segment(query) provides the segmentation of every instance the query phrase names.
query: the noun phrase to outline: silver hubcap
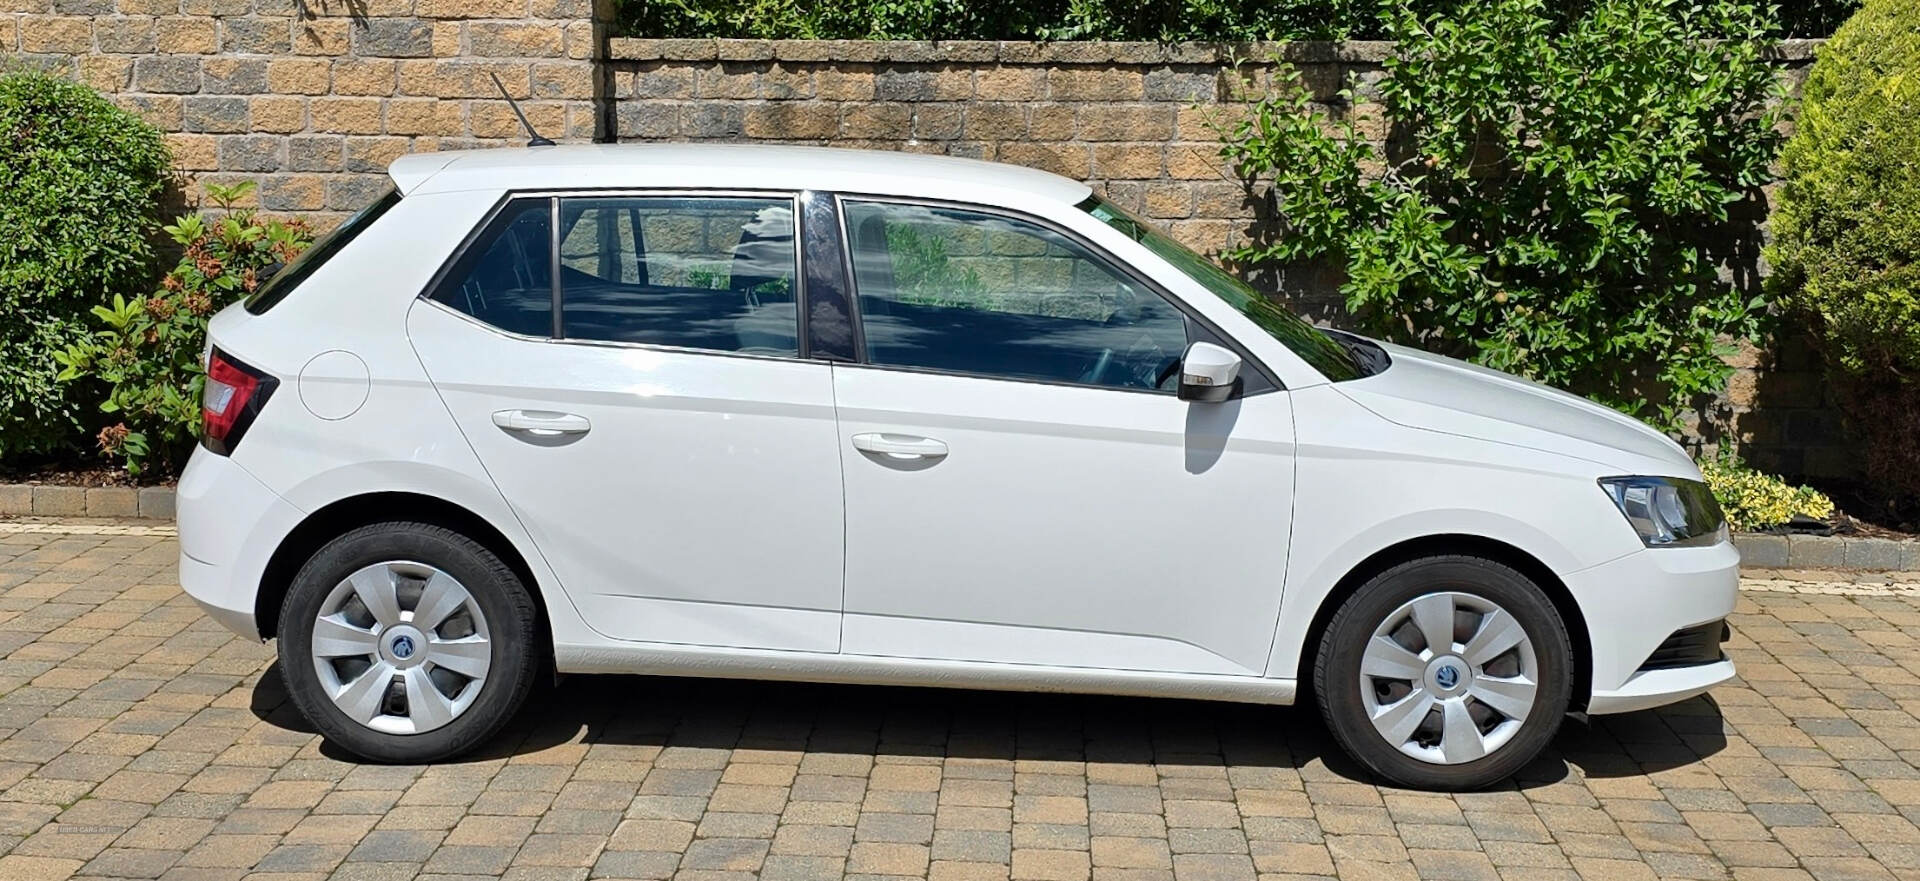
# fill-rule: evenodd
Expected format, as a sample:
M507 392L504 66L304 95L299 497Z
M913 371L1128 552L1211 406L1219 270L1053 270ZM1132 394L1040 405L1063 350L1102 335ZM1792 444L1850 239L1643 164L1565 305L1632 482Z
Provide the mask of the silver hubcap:
M370 565L351 574L328 594L313 624L311 657L326 695L349 717L370 729L393 734L416 734L440 728L462 715L479 695L491 664L491 644L484 613L464 586L441 569L414 562L394 561Z
M1485 598L1458 592L1437 592L1418 597L1389 614L1372 635L1363 654L1360 685L1364 708L1379 734L1403 753L1434 764L1458 764L1482 758L1505 745L1520 729L1535 703L1539 676L1534 645L1513 615Z

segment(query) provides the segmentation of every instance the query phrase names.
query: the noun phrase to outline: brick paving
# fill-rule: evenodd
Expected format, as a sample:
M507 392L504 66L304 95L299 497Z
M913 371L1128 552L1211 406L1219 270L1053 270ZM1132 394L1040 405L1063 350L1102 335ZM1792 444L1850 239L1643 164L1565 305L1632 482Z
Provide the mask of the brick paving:
M173 583L175 543L167 528L1 522L0 547L0 878L315 879L504 878L789 879L885 876L943 879L1438 879L1920 879L1920 589L1897 581L1855 586L1829 575L1767 573L1742 594L1731 651L1744 677L1712 695L1662 710L1569 724L1552 751L1511 786L1482 794L1432 795L1376 786L1335 753L1309 710L1152 700L578 676L545 690L485 755L429 768L361 765L320 742L300 721L282 692L270 647L232 637L201 616Z

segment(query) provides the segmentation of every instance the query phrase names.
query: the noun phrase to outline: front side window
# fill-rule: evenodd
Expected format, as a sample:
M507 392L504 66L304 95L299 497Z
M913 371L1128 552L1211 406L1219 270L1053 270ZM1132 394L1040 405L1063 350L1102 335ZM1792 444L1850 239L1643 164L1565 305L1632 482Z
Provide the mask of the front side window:
M870 363L1017 379L1172 392L1187 339L1186 316L1163 298L1112 268L1104 259L1068 237L1036 223L982 211L898 203L847 200L844 209L867 356Z
M794 208L790 197L567 197L561 200L560 295L563 334L565 338L646 344L768 355L797 356L796 267Z
M517 334L546 337L552 332L551 199L533 198L510 202L450 270L433 295L433 299L489 325Z
M1093 217L1131 237L1222 300L1232 306L1330 380L1336 382L1368 375L1374 371L1341 342L1264 296L1243 281L1148 224L1095 196L1078 205Z

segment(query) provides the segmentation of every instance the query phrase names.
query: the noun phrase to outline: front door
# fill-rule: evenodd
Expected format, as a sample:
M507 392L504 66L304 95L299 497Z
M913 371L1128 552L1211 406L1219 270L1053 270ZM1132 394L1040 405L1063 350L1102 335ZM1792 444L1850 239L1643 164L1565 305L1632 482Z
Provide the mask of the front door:
M652 642L833 652L838 649L843 554L840 471L829 365L800 358L796 340L794 202L790 195L538 196L510 201L450 269L445 281L410 313L409 331L417 352L458 425L589 625L608 637Z
M1177 364L1189 340L1208 333L1155 291L1064 231L1030 220L975 209L848 198L843 204L868 363L833 367L846 486L847 558L843 652L869 655L1197 673L1260 675L1274 635L1286 560L1293 489L1293 435L1288 395L1270 388L1223 403L1187 403L1176 398Z

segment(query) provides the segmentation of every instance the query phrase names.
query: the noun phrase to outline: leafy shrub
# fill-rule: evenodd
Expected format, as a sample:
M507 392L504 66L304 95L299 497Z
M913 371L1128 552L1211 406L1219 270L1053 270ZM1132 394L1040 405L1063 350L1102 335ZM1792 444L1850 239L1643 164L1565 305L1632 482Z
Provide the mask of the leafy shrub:
M52 452L78 435L79 404L58 385L53 354L85 336L85 311L114 293L150 284L159 199L168 175L169 155L159 131L83 86L42 72L20 72L0 76L0 313L7 317L0 325L0 457Z
M1809 486L1790 486L1780 478L1751 469L1736 458L1724 457L1701 463L1703 474L1733 530L1752 531L1785 524L1797 517L1825 520L1833 516L1836 507L1828 497Z
M99 409L117 420L99 433L101 451L122 461L133 475L156 466L171 471L183 462L201 426L201 393L204 381L203 355L209 317L223 306L253 291L275 265L290 261L313 241L305 222L270 220L232 206L254 186L248 181L234 186L206 185L208 196L224 214L189 213L164 229L184 249L180 261L151 296L129 300L116 293L110 306L95 306L92 312L105 326L56 354L62 382L93 376L109 387Z
M1380 0L990 0L846 0L836 3L809 3L802 0L624 0L617 21L620 34L647 37L693 37L940 40L957 39L1264 40L1380 38L1389 31ZM1827 34L1860 2L1856 0L1794 0L1781 4L1777 35L1820 36ZM1553 14L1562 18L1583 15L1597 0L1573 0L1554 4ZM1678 8L1709 7L1717 0L1675 0ZM1420 8L1443 9L1451 0L1418 0Z
M1795 131L1782 154L1784 180L1773 221L1775 244L1769 254L1777 270L1772 280L1785 303L1808 321L1839 388L1852 426L1867 439L1867 473L1878 488L1910 502L1920 493L1920 385L1920 6L1908 0L1870 0L1821 50L1805 84L1805 99Z
M1720 280L1716 244L1754 234L1752 223L1730 219L1729 205L1750 198L1769 180L1776 75L1762 56L1768 19L1750 5L1720 1L1698 11L1658 0L1598 0L1570 21L1540 0L1487 0L1455 4L1444 14L1425 16L1401 6L1390 27L1399 44L1379 91L1396 132L1384 154L1345 121L1320 118L1284 69L1279 87L1223 132L1223 154L1252 188L1270 190L1269 234L1227 255L1244 264L1275 266L1328 258L1347 271L1342 293L1357 321L1381 335L1565 387L1669 426L1726 383L1725 340L1755 333L1763 303Z

